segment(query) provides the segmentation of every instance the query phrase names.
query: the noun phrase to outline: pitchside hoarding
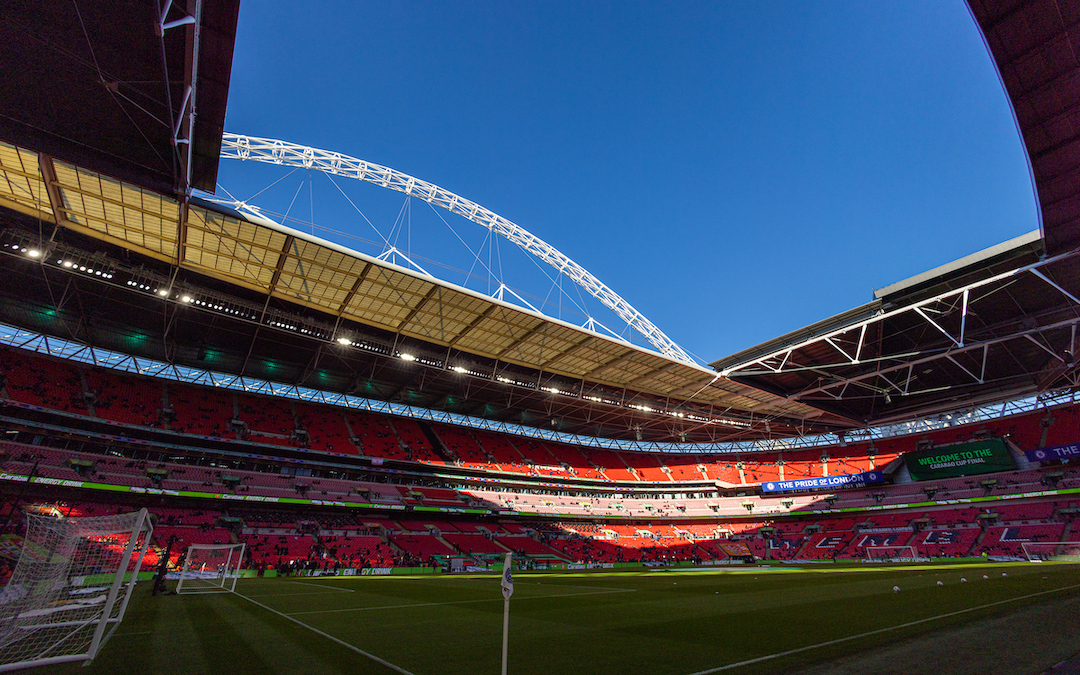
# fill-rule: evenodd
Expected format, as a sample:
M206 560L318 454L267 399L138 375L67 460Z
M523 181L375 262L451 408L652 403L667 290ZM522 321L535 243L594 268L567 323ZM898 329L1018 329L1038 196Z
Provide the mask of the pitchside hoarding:
M1032 462L1047 462L1057 460L1080 460L1080 444L1071 444L1069 445L1048 447L1025 451L1026 458Z
M764 493L821 489L829 489L859 487L884 482L884 474L880 471L870 471L856 474L787 480L772 481L761 484Z
M942 479L996 472L1013 471L1016 467L1014 460L1002 439L987 439L974 442L912 452L905 454L905 462L911 477L917 481Z

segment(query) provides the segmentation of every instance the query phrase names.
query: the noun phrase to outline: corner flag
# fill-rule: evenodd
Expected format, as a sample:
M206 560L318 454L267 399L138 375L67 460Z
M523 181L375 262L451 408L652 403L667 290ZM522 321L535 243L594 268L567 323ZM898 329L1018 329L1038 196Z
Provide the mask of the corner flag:
M501 586L504 599L509 600L514 591L512 575L512 553L507 552L505 561L503 576L502 574Z

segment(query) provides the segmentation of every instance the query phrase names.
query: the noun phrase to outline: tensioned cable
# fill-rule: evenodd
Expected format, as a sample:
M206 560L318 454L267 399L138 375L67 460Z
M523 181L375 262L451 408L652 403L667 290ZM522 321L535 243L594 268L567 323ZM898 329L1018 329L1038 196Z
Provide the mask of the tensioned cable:
M289 214L303 186L303 180L298 186L297 190L292 199L284 215L285 218L289 218Z
M355 204L352 200L333 179L329 174L323 173L327 178L341 193L350 204L379 236L388 249L392 247L389 242L367 217Z
M310 215L312 226L312 230L311 232L314 237L314 224L315 220L314 213L313 185L313 179L312 181L310 170L308 176L309 197L310 205Z
M483 260L479 252L474 252L437 209L428 201L429 207L446 226L473 255L480 264L484 266ZM538 261L532 256L524 256L553 284L554 280L547 270L539 265ZM550 293L543 300L534 294L523 292L523 294L537 300L544 305L551 305L563 310L561 303L550 303L547 298L550 297ZM563 294L574 306L583 318L589 318L589 313L586 308L574 302L571 296ZM500 274L496 275L489 267L485 266L489 274L501 284L505 285L505 279L501 272L501 254L500 258ZM486 238L492 238L492 233L489 229ZM496 245L499 239L495 237Z
M116 88L106 86L106 89L117 105L132 124L151 150L164 165L174 168L159 152L143 131L139 124L132 118L130 114L117 98ZM72 0L81 28L93 61L94 68L98 75L100 82L104 85L107 81L97 59L96 54L84 23L77 0ZM151 115L152 119L159 121L155 116ZM132 103L142 111L142 107Z
M299 170L299 167L295 167L285 175L270 184L241 203L247 204L267 190L268 190L289 177L294 173Z
M478 262L489 273L488 277L474 274L471 267L468 271L440 261L420 255L412 255L413 259L423 264L438 267L456 275L483 283L489 283L493 280L500 281L493 271L486 268L482 257L472 249L456 230L431 204L428 205L473 257L474 263ZM362 237L353 233L318 224L268 209L258 208L257 212L265 216L278 219L282 224L297 223L297 229L304 227L348 240L355 241L365 246L389 248L389 243L384 239L380 242ZM525 290L508 285L507 288L535 303L585 319L589 318L589 313L582 307L573 302L573 298L564 293L564 297L572 302L571 306L549 301ZM530 256L529 259L546 277L551 278L547 270L537 264ZM231 200L241 203L223 187L221 188ZM353 204L354 209L367 219ZM372 226L381 237L381 233Z
M455 236L464 247L473 255L474 262L466 276L473 277L472 272L477 262L488 272L488 283L493 278L503 284L503 280L500 275L495 275L494 271L484 264L481 255L483 245L479 251L474 251L456 230L430 202L426 202L432 211Z

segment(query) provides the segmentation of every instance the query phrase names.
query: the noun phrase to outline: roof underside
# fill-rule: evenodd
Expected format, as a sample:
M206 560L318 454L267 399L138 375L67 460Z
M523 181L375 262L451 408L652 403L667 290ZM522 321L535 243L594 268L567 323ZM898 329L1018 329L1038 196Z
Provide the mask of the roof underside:
M983 33L1013 107L1024 141L1037 189L1044 237L1048 253L1055 254L1075 248L1080 242L1080 61L1080 3L1060 0L969 0L969 5Z
M3 90L0 96L0 138L163 193L184 193L189 186L214 192L239 5L239 0L178 0L170 4L137 0L85 1L41 3L30 0L7 0L0 15L0 70L3 74ZM162 31L162 5L171 7L163 23L181 22ZM193 105L196 112L193 130L186 125ZM184 17L199 14L199 22L184 23ZM191 159L190 181L186 164Z
M117 300L117 281L93 280L103 288L85 288L80 304L100 324L110 302L143 307L116 318L117 328L160 313L164 301L152 292L168 287L171 302L186 296L194 300L169 320L204 323L211 309L200 302L243 304L246 309L227 341L205 334L197 339L239 356L229 369L294 384L308 375L317 350L348 351L336 342L345 337L370 358L398 361L403 351L419 357L419 364L383 363L384 381L368 394L374 398L412 397L409 403L444 408L451 403L489 414L520 415L523 420L578 431L661 440L708 440L746 433L751 419L792 420L792 427L822 415L812 407L715 377L713 372L440 281L267 222L259 222L197 200L187 203L62 161L50 161L47 181L39 153L0 143L0 204L26 217L10 220L9 236L43 247L58 223L52 266L24 278L21 298L32 297L43 280L61 284L66 272L55 264L64 257L99 255L98 267L125 270L123 293L141 295L137 300ZM263 360L296 366L289 378L259 371L256 344L263 338L290 346ZM361 366L328 376L355 389ZM524 398L499 378L537 389ZM266 331L295 333L286 340L265 335ZM160 332L160 315L145 330ZM145 281L146 289L131 288L130 279ZM219 316L214 320L237 322L237 315ZM170 340L182 340L182 331L170 330ZM715 426L721 417L732 424ZM50 224L40 235L33 229Z
M1077 8L1047 0L970 2L1016 109L1038 189L1045 239L1026 240L895 287L865 306L714 364L725 377L299 234L187 198L190 187L213 191L239 3L205 3L196 30L183 17L199 15L197 0L174 3L164 23L181 21L165 31L154 2L77 3L54 7L18 0L0 15L0 69L6 80L0 107L0 195L0 238L9 245L0 258L0 320L102 347L185 365L575 433L659 441L720 441L840 430L1075 384L1075 329L1080 314L1080 271L1070 251L1080 242L1076 50ZM195 126L184 131L186 91L197 91ZM20 248L46 246L50 255L30 261ZM77 272L80 266L110 272L111 278ZM59 261L86 263L66 269Z

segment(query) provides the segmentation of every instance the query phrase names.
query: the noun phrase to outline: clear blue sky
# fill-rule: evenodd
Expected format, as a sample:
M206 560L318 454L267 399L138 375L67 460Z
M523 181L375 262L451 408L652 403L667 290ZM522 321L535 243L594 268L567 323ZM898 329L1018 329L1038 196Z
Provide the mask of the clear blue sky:
M704 362L714 360L869 301L873 290L1037 228L1036 210L1021 144L996 73L965 5L957 0L909 2L488 2L293 2L246 0L241 6L226 129L320 147L393 167L473 199L540 236L583 265ZM293 216L373 239L377 236L326 179L297 173L254 201ZM427 206L416 202L398 241L433 259L443 252L440 220ZM360 186L350 199L387 234L404 202L393 192ZM283 174L223 160L220 184L244 199ZM458 220L455 230L483 246L480 227ZM448 263L466 269L468 259Z

